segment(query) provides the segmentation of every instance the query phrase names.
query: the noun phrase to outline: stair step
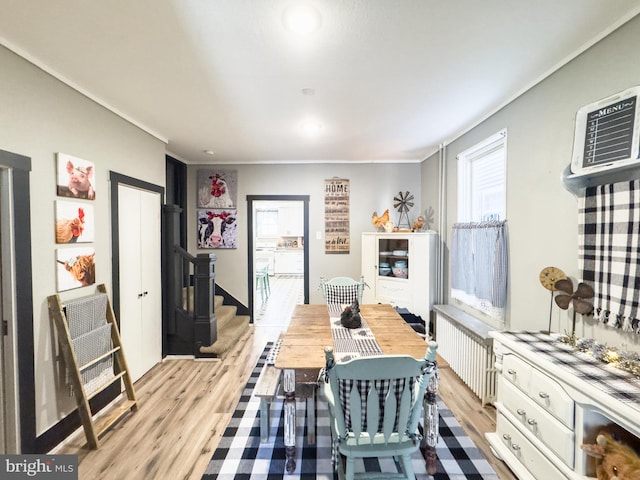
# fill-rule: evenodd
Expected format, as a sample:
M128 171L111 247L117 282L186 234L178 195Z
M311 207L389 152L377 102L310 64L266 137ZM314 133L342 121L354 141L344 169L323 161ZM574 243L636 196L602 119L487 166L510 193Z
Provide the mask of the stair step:
M238 316L234 316L231 320L228 320L223 328L218 324L218 336L216 342L210 346L200 348L200 353L208 355L212 355L219 358L223 358L227 351L236 344L237 340L245 334L249 328L250 317L245 315Z
M225 329L228 323L233 322L236 317L237 311L237 306L221 305L215 309L215 313L217 325L217 330Z
M224 299L224 297L220 295L215 295L214 298L214 311L218 309L219 307L223 305Z

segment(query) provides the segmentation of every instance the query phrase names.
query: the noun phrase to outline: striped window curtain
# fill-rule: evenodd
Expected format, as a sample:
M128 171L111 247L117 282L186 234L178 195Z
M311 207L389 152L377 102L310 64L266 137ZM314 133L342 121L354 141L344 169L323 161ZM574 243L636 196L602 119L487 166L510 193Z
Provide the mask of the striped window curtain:
M456 299L494 318L503 321L505 312L507 293L508 253L506 221L494 221L474 223L457 223L452 226L452 240L450 260L451 276L451 297Z

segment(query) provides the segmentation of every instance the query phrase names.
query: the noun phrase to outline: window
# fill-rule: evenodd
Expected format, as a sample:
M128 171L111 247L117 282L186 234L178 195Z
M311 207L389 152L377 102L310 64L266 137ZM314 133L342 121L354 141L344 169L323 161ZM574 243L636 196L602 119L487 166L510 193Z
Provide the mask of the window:
M506 175L506 145L507 131L503 130L458 155L458 222L498 221L506 219L506 197L505 193Z
M268 209L258 209L256 212L256 229L257 237L274 237L278 236L278 209L274 208Z

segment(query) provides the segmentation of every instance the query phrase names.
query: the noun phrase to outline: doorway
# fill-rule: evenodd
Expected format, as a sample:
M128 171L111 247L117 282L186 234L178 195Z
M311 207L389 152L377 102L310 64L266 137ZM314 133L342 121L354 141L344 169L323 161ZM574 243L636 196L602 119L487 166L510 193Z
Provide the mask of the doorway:
M30 209L30 182L31 158L0 149L0 304L2 327L0 334L0 395L2 399L0 406L0 416L2 443L0 453L32 453L38 450L38 440L36 436L34 354L32 279ZM18 365L20 369L20 378L18 383Z
M268 323L283 322L283 317L290 318L287 312L299 303L309 303L309 280L308 267L309 263L308 228L309 196L281 195L264 195L262 196L247 196L249 219L248 225L249 287L249 303L252 323L263 326Z

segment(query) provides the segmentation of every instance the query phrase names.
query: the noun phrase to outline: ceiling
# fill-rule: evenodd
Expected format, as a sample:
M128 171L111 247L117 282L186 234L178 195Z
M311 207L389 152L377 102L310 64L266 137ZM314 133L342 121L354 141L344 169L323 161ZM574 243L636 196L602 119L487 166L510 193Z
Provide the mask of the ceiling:
M0 0L0 42L90 97L167 142L167 152L188 163L418 162L436 151L439 144L448 143L561 66L577 54L640 12L639 0L136 0L55 0ZM320 17L320 28L308 35L297 35L284 28L283 14L291 4L310 3ZM315 135L304 135L300 126L310 118L322 125Z

